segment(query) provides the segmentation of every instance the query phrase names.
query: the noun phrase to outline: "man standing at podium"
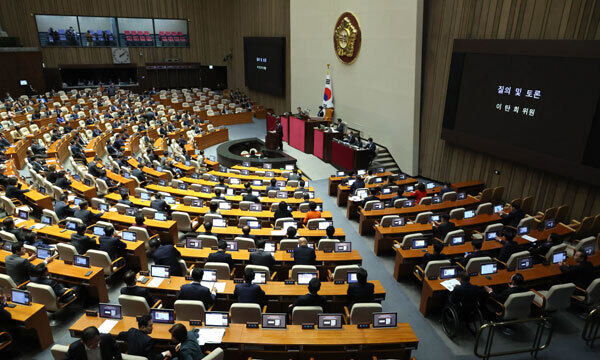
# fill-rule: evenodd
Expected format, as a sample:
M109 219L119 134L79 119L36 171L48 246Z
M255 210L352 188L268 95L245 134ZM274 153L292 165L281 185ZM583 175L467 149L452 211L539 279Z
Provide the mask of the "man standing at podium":
M280 120L277 120L276 125L276 129L278 144L278 150L283 150L283 128Z

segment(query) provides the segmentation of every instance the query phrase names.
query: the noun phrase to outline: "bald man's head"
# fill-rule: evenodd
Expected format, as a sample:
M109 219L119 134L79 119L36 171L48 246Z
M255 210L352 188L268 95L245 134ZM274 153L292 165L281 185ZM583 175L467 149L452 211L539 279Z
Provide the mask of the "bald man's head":
M303 246L307 245L308 241L307 240L305 237L302 237L298 239L299 246Z

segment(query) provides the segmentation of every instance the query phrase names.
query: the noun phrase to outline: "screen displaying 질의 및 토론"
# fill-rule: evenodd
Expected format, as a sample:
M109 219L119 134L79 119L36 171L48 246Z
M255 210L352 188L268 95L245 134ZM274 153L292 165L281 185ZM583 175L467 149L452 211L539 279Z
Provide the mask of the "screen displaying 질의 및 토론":
M550 41L456 40L450 70L442 130L442 138L447 141L534 167L587 181L600 181L600 142L600 50L590 50L590 45L583 42Z

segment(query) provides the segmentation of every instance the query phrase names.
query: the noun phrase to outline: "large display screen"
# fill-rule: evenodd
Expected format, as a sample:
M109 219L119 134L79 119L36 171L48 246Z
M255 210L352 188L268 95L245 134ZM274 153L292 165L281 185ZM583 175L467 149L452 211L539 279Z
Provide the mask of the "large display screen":
M69 46L81 46L80 39L80 34L77 16L47 15L35 15L37 30L41 46L44 47Z
M600 47L600 41L594 45L566 41L456 40L451 65L442 131L442 138L450 142L552 172L590 182L600 183L600 107L600 50L589 50L590 46ZM595 181L589 177L596 174Z
M245 85L250 89L275 95L281 96L285 96L285 37L244 37Z

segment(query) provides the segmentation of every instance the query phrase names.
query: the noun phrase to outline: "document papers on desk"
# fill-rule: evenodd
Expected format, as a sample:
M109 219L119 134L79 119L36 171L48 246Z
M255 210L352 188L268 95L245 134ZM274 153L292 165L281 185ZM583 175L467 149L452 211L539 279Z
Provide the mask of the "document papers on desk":
M202 280L201 285L206 287L210 290L213 291L213 290L219 293L223 293L225 289L226 285L226 283L224 282L215 282L207 281L203 281Z
M224 335L226 328L199 328L199 334L198 341L199 345L204 345L207 343L216 344L220 344Z
M439 283L443 286L450 291L454 291L452 290L458 285L460 285L460 282L456 279L450 279Z
M46 227L49 225L37 223L33 225L32 224L32 228L36 230L38 230Z
M537 239L531 236L527 235L523 235L521 236L524 240L525 239L531 242L536 242L537 240Z
M111 319L107 319L98 327L98 331L101 333L105 334L109 334L112 329L118 322L118 320Z
M164 279L162 278L153 278L153 279L149 281L147 286L149 287L153 287L155 288L160 286Z
M272 236L282 236L286 235L286 230L272 230L271 233Z

